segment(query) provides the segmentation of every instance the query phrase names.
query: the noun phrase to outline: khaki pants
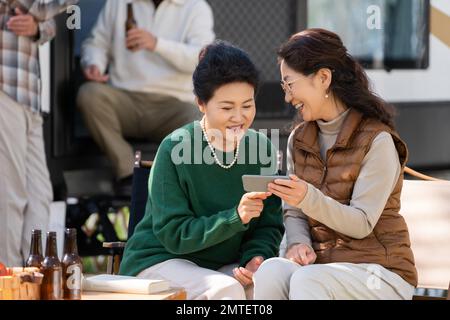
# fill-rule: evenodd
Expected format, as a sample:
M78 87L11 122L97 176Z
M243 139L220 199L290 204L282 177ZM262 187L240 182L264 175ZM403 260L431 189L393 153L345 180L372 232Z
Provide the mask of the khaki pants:
M242 285L232 276L232 269L238 266L233 264L225 266L216 271L209 269L200 267L193 262L183 259L171 259L150 267L139 273L137 277L142 278L162 280L167 280L175 287L183 287L186 291L188 300L245 300L246 296L250 298L252 294L252 288L244 289Z
M43 137L42 118L39 114L32 113L29 109L16 102L0 90L0 262L4 263L9 266L22 266L29 253L32 229L42 229L44 242L49 222L50 206L53 197L49 174L46 162Z
M268 299L277 300L328 300L332 299L341 300L353 299L376 300L380 299L391 300L411 300L415 288L404 280L398 275L377 264L363 264L341 263L317 264L303 266L284 258L272 258L263 262L254 275L254 298L264 300Z
M175 98L161 95L128 91L116 88L106 84L92 82L88 82L80 88L77 99L77 104L82 113L86 124L93 138L99 146L106 154L112 163L117 178L122 178L132 174L134 157L132 146L123 138L144 138L151 141L160 142L163 138L174 130L190 122L199 119L200 115L197 106L179 100Z

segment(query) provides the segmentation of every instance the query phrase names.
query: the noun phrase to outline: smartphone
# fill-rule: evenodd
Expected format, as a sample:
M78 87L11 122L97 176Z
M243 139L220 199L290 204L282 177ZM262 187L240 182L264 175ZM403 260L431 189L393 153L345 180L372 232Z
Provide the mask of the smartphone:
M267 192L268 190L268 184L273 181L277 179L284 179L289 180L291 179L287 176L269 175L271 176L255 175L243 175L242 178L244 190L247 192Z

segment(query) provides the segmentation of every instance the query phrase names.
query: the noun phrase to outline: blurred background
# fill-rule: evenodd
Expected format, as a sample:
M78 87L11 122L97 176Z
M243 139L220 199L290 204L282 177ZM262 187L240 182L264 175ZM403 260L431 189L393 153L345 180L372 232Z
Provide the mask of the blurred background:
M284 96L280 86L276 50L291 34L310 27L322 27L338 33L351 53L363 64L371 80L375 92L396 107L398 114L396 121L398 131L409 147L410 157L407 166L439 178L450 178L450 70L450 1L439 0L207 0L214 12L216 37L230 41L246 50L251 56L261 71L263 83L257 98L257 115L254 128L281 129L280 150L284 151L295 109L284 103ZM67 209L67 223L78 223L83 225L85 235L80 246L80 254L87 256L97 256L103 252L99 243L112 235L105 236L101 220L109 219L117 239L126 239L128 212L126 203L101 202L104 197L112 194L112 171L109 163L90 137L75 106L76 92L84 80L79 65L81 44L94 24L105 0L80 0L81 16L81 30L70 30L65 27L67 16L58 17L58 34L51 44L40 49L44 79L44 103L48 112L45 118L45 134L48 159L56 200ZM133 141L134 149L143 151L143 159L152 160L159 145L143 141ZM100 267L97 260L92 262L92 268ZM371 21L378 13L381 21Z

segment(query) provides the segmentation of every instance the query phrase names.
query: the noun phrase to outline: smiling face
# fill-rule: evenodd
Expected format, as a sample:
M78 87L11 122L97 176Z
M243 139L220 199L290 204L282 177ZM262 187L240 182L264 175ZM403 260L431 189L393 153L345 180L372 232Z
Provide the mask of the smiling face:
M214 130L218 130L223 138L223 141L217 141L213 144L221 149L233 148L237 139L240 140L252 123L255 117L256 111L254 96L254 87L248 83L242 82L233 82L221 86L215 90L211 99L206 103L198 101L199 109L205 116L205 126L207 131Z
M280 69L281 77L284 82L285 97L285 101L291 104L302 113L303 121L311 121L324 118L325 107L328 99L326 98L327 90L331 77L327 74L329 70L325 69L321 69L316 73L306 76L290 68L283 59L280 65Z

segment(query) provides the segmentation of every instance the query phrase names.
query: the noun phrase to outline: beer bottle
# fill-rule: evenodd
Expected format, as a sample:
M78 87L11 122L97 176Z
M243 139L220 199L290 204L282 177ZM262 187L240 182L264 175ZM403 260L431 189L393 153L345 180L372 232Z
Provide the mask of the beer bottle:
M42 245L41 230L33 229L32 231L30 253L28 258L26 262L26 267L32 267L41 268L41 265L44 259L43 255L42 254Z
M133 7L131 2L127 4L127 17L125 25L125 36L127 39L127 32L133 28L137 27L137 25L136 21L134 17ZM127 49L132 49L128 47L127 45Z
M41 286L41 300L60 300L63 298L62 287L62 267L59 259L57 255L57 241L56 232L47 232L46 249L45 257L42 264L41 269L41 273L43 273L43 280Z
M72 228L67 228L65 232L64 255L62 260L63 274L63 293L64 299L69 300L80 300L81 298L82 265L81 259L78 255L77 242L77 238L76 229Z

